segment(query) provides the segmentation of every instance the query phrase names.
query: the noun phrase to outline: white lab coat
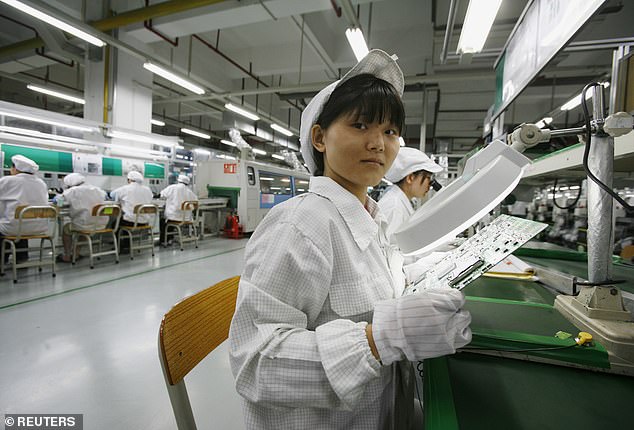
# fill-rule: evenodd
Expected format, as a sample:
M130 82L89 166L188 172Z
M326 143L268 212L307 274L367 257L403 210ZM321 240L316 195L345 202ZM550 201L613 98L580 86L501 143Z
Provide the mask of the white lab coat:
M372 355L364 330L372 318L374 306L377 301L395 297L403 286L396 286L390 271L402 269L388 267L388 244L383 232L384 222L374 201L368 197L365 208L356 197L328 177L312 177L310 181L309 192L276 205L260 223L246 247L245 268L240 281L237 303L229 334L230 359L238 393L243 397L246 427L250 429L387 429L411 418L413 402L411 365L405 362L383 367Z
M71 226L73 230L85 230L105 228L110 217L95 217L91 215L93 206L104 203L106 196L106 192L95 186L84 183L77 186L72 187L64 191L63 196L64 204L68 204L70 208Z
M386 219L388 224L386 231L390 243L396 244L394 233L401 225L411 217L414 212L413 206L405 193L396 185L391 185L382 196L378 203L381 213Z
M181 211L181 206L184 201L197 201L198 199L194 192L182 183L178 183L169 186L162 190L160 194L161 197L166 199L164 216L166 220L183 221L192 221L192 215L191 211Z
M47 186L43 180L33 174L19 173L16 175L0 178L0 233L6 236L16 235L18 231L18 220L15 219L15 207L23 205L48 205L48 199ZM45 220L24 220L22 224L22 234L45 234L49 223Z
M134 209L136 205L143 204L152 204L153 194L149 187L148 187L136 182L132 182L116 189L111 192L113 199L121 204L123 213L123 219L130 222L134 222L135 218ZM147 215L139 215L138 222L142 224L147 224L151 217Z

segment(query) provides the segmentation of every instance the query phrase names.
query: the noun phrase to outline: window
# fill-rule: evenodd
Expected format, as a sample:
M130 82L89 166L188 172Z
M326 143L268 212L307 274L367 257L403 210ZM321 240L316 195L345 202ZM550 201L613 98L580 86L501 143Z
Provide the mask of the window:
M287 175L283 175L264 171L260 171L260 192L263 194L288 195L292 195L291 188L291 177Z
M254 185L256 184L255 177L255 172L253 167L249 166L247 167L248 183L250 185Z
M308 189L309 181L305 179L294 178L295 188L295 195L299 195L308 192Z

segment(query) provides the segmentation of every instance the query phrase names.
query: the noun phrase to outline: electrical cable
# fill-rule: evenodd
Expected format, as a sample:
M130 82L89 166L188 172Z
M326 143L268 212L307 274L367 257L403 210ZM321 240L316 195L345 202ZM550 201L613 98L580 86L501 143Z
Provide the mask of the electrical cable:
M424 413L423 402L421 398L418 386L418 378L415 377L415 381L414 379L415 385L416 393L421 411L422 415L424 417ZM424 362L420 361L417 364L417 369L419 373L422 382L423 375L423 372L422 367L423 363Z
M577 196L571 204L567 206L560 206L556 201L556 196L555 198L558 179L555 179L555 181L553 187L553 204L558 208L563 210L567 210L570 209L576 205L579 200L582 191L581 189L582 183L579 183L579 190Z
M609 187L598 179L590 170L588 164L588 159L591 141L591 130L590 117L586 101L586 93L589 88L602 85L596 82L592 82L584 86L581 95L581 104L584 116L586 136L586 142L583 157L583 167L586 175L602 189L611 196L624 207L627 212L631 212L634 211L634 206L630 205Z

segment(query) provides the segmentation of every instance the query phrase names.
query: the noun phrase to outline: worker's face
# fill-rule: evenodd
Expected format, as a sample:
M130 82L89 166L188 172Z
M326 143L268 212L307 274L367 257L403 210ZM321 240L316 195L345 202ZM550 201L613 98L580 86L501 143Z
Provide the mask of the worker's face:
M412 197L423 199L429 190L432 178L431 174L427 172L422 172L424 173L418 175L412 174L412 183L411 187Z
M368 187L378 184L394 161L399 149L399 132L395 126L389 122L379 123L370 123L353 115L342 115L326 129L322 129L319 125L314 125L312 131L312 138L315 148L323 153L324 163L324 175L331 178L359 198L361 202L365 203Z

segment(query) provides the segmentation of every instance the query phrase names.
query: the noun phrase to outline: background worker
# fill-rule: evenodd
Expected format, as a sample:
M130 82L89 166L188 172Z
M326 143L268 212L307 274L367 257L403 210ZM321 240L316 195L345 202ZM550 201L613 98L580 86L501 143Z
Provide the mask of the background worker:
M114 201L121 204L123 215L119 226L134 226L137 215L133 214L135 206L143 204L151 204L153 198L153 194L149 187L143 185L143 176L140 172L134 171L130 171L127 175L128 184L113 190L110 194ZM147 225L150 219L149 215L139 214L137 226ZM122 241L120 252L123 253L129 249L129 241Z
M48 205L48 195L47 186L43 180L35 175L39 168L36 162L22 155L13 155L12 159L11 176L0 178L0 239L5 236L13 236L17 234L19 221L15 217L15 210L17 206L30 205ZM43 234L47 232L48 224L46 220L23 220L21 233L30 235ZM17 252L16 257L17 263L28 260L28 252ZM22 239L15 244L18 250L28 248L28 241ZM9 254L5 254L6 261Z
M412 202L413 198L423 199L429 190L433 174L442 171L442 167L429 158L426 154L417 149L408 147L401 147L393 164L386 174L384 178L393 183L385 192L378 203L381 213L387 218L387 235L391 243L395 244L393 233L407 220L411 217L415 210Z
M307 192L274 206L257 227L245 250L245 267L240 280L237 303L229 334L230 358L236 389L243 399L245 421L247 429L409 429L413 418L414 380L410 361L449 354L470 341L469 313L461 310L465 297L457 290L424 292L400 297L405 284L396 281L391 272L402 272L401 266L391 264L390 249L383 229L385 222L375 201L367 195L367 188L380 182L397 155L405 114L401 98L404 86L403 75L394 58L379 50L372 50L341 79L321 90L311 101L302 114L300 134L301 152L312 175Z
M182 211L181 208L183 202L188 201L197 201L198 199L196 195L188 186L190 183L190 178L187 176L182 174L178 176L177 183L169 186L162 190L159 197L166 199L164 216L160 221L160 230L161 238L163 238L165 234L165 226L167 221L192 221L192 211Z
M85 183L85 177L78 173L71 173L64 177L64 184L68 187L62 195L63 205L68 205L70 209L70 215L71 221L65 224L62 231L62 236L64 248L64 253L57 258L58 262L65 262L67 263L72 261L72 234L73 230L78 231L100 229L105 228L110 218L104 216L98 217L92 216L92 210L94 206L104 203L106 199L106 192L98 187Z

